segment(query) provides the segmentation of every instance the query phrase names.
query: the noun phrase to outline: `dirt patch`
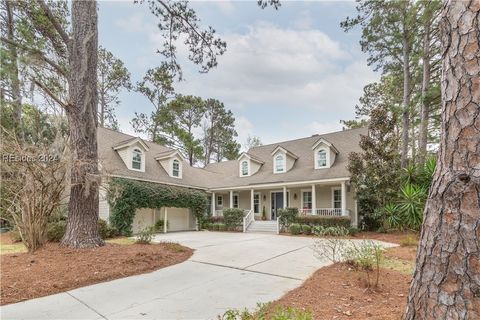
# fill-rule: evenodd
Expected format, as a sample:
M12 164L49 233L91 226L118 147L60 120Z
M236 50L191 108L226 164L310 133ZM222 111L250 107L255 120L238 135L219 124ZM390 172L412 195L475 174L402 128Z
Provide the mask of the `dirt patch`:
M0 233L0 244L12 244L14 243L11 238L11 232Z
M0 304L3 305L57 293L92 284L148 272L185 261L192 255L193 250L174 243L167 243L143 245L138 244L124 245L110 243L101 248L75 250L63 247L57 244L50 243L33 254L24 253L16 254L6 254L1 256L1 299Z
M405 307L411 276L400 272L387 269L381 269L381 273L379 287L374 290L367 290L364 285L364 273L354 270L343 264L336 264L318 270L313 276L306 280L302 286L289 292L279 300L275 301L268 309L273 311L278 305L289 306L312 311L315 319L376 319L381 320L400 319Z

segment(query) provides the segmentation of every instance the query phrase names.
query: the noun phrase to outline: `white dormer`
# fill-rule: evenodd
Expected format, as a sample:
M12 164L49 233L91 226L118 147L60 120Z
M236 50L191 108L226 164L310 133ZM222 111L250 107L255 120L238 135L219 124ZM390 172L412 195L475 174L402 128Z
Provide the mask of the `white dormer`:
M338 151L333 144L322 138L320 138L312 147L314 154L314 165L315 169L321 169L330 168L334 164L336 156L338 153Z
M252 175L256 173L264 163L264 162L245 152L243 153L242 153L238 159L239 167L239 176L242 177L247 177Z
M184 159L182 155L179 151L175 150L170 150L156 155L155 160L157 160L164 169L168 174L172 178L182 179L183 175L183 163Z
M298 158L296 155L284 148L280 146L277 146L273 151L271 154L273 158L273 173L277 174L282 173L288 172L293 166L295 162Z
M149 149L145 142L140 138L136 137L119 143L113 148L119 155L129 170L145 172L146 162L146 153Z

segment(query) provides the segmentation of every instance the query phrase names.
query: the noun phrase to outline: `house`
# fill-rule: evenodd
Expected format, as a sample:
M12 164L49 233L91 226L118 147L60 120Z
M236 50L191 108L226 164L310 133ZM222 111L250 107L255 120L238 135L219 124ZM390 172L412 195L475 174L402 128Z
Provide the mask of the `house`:
M98 145L100 165L106 176L124 178L203 190L208 194L209 204L208 213L214 216L222 215L222 210L226 208L243 208L257 221L263 218L270 221L278 219L278 210L285 207L297 207L302 215L349 216L353 226L357 225L358 215L354 192L349 183L350 177L347 167L349 153L360 151L359 143L361 135L367 135L366 128L354 129L319 135L255 147L241 154L237 160L209 164L204 168L191 167L178 150L107 129L98 128ZM168 208L154 209L143 208L136 211L133 226L133 232L137 232L161 219L168 219L168 231L193 230L196 226L196 221L189 209L177 208ZM100 217L107 220L110 210L104 190L100 193Z

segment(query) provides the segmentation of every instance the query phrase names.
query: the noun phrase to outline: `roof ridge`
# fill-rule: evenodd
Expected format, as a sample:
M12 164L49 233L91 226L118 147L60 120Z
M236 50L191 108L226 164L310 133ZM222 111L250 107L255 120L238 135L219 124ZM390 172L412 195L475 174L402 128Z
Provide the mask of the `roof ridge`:
M250 148L247 152L253 149L265 147L274 145L281 146L282 143L292 142L294 141L307 139L317 137L315 138L320 138L323 136L337 133L341 133L349 131L358 130L368 128L366 127L362 127L360 128L350 128L348 129L335 131L321 134L317 134L306 137L299 138L288 140L277 142L272 143Z

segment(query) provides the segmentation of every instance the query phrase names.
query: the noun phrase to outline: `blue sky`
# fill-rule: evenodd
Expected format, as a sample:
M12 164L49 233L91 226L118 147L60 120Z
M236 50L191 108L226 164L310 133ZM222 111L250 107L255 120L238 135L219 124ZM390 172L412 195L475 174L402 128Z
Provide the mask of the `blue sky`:
M379 75L375 73L366 65L366 57L361 51L358 42L360 38L360 30L345 33L339 26L340 21L355 14L354 2L284 1L278 12L271 8L261 10L254 1L193 1L192 5L205 26L211 25L227 43L227 52L218 59L218 67L207 74L200 74L194 64L182 58L185 81L175 84L177 93L198 95L204 98L215 98L223 102L235 114L239 142L243 144L248 135L258 135L265 144L338 130L341 126L338 120L353 118L355 105L362 92L363 86L378 79ZM162 42L156 27L156 18L149 11L146 5L133 4L133 1L102 1L99 5L99 43L123 61L131 73L133 82L139 81L147 69L159 66L163 58L155 52ZM151 113L149 102L140 94L133 92L122 92L120 105L117 111L121 131L134 134L129 122L136 111Z

